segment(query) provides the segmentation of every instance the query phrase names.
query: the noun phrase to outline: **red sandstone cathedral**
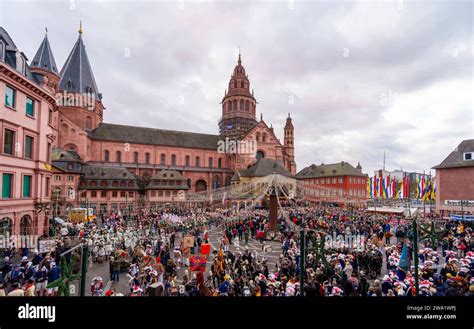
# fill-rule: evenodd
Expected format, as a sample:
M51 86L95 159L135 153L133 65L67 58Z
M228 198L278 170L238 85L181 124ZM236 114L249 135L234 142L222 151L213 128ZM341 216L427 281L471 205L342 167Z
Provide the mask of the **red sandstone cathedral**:
M294 128L289 114L286 121L283 144L276 136L274 130L265 123L262 116L257 121L256 114L257 102L240 55L221 103L222 116L219 121L219 134L206 134L103 123L103 112L105 107L86 52L81 27L77 40L62 69L58 71L47 36L43 40L31 64L32 70L44 76L47 84L55 90L58 115L58 138L56 147L53 151L53 162L57 174L52 187L58 189L67 205L67 196L74 193L77 184L81 198L85 196L97 208L117 208L126 199L131 203L141 197L151 201L172 201L179 191L202 191L230 185L234 173L248 168L261 158L270 159L293 175L297 174L294 153ZM240 152L239 148L231 149L227 145L234 142L251 147L250 151ZM72 195L68 206L73 206L79 197Z

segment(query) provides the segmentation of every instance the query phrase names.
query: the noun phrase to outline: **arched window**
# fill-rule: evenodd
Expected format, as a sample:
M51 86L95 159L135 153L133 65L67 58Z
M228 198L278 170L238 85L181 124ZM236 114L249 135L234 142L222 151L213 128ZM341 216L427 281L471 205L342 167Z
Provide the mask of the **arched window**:
M232 111L232 101L228 101L230 102L227 102L227 109L229 112Z
M261 135L260 132L257 132L256 135L256 141L259 142L260 142Z
M145 162L146 164L150 164L150 154L151 153L147 152L145 154Z
M196 156L195 165L196 167L200 167L200 157L198 156Z
M262 142L266 142L267 138L267 134L265 133L263 133L262 136Z
M176 155L174 154L172 154L171 163L171 165L175 166L176 164Z
M245 82L241 81L241 88L244 88L244 83Z
M221 168L222 166L222 158L219 158L218 161L218 168Z
M240 102L240 110L243 111L244 110L244 106L245 102L242 100Z
M265 156L263 151L257 151L256 156L256 158L257 160L265 157Z
M250 102L247 100L245 104L245 109L246 111L250 111Z
M139 161L139 153L138 152L134 152L134 163L138 163Z
M188 155L186 155L185 160L185 166L190 166L190 156Z
M195 188L196 192L204 191L207 190L207 184L205 180L199 180L196 182L196 186Z
M92 129L92 118L89 116L87 116L85 122L85 129Z
M116 162L121 162L122 158L121 160L121 153L120 151L116 151Z
M209 157L208 162L208 167L211 168L213 167L213 158L211 157Z
M233 102L233 110L236 111L237 109L237 102L235 99Z
M166 161L166 155L162 153L160 156L160 164L165 165Z
M218 176L214 176L213 181L213 189L221 188L220 187L220 177Z

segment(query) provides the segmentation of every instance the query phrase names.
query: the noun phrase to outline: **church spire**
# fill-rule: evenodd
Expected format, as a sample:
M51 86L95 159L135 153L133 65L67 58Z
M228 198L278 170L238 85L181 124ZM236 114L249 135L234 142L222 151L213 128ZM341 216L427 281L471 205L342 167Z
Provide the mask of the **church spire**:
M59 89L62 90L74 93L81 93L94 94L96 98L100 99L101 95L97 86L95 80L82 37L83 32L82 21L78 31L79 35L77 40L62 69L60 73L61 79L59 83Z
M31 63L31 67L41 69L46 71L51 72L57 75L58 71L53 54L51 48L48 38L48 31L45 27L45 35L43 40L38 50Z

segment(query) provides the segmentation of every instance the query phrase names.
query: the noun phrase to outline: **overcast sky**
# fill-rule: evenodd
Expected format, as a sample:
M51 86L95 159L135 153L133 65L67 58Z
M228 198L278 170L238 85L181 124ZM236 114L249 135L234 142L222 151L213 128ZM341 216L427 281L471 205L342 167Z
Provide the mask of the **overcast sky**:
M291 112L295 129L296 162L299 170L312 163L348 161L355 166L359 160L365 172L373 176L373 170L380 168L386 151L386 168L422 171L440 163L462 140L474 138L473 73L473 5L471 1L365 1L361 2L299 1L88 1L0 1L0 23L9 33L17 45L31 61L42 40L46 26L57 65L62 67L78 36L79 21L83 21L85 45L105 107L105 122L217 134L221 109L220 102L236 62L240 45L242 59L258 101L257 116L263 113L265 122L273 124L277 137L281 139L287 113Z

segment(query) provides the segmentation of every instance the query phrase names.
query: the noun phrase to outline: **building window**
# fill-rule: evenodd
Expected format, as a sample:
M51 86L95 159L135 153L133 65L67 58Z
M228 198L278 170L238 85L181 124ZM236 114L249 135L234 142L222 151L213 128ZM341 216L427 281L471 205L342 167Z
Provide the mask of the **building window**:
M5 45L3 41L1 39L0 42L0 61L4 61L5 47Z
M61 176L59 175L55 175L55 181L57 182L61 181Z
M125 191L121 191L120 196L121 197L123 198L127 196L126 195Z
M248 113L250 110L250 102L248 101L246 101L245 108L245 109Z
M50 196L50 178L48 177L46 177L46 181L45 186L46 184L45 188L46 188L45 194L47 198L48 197Z
M133 198L134 196L134 192L133 191L129 191L128 196L128 197Z
M190 156L188 155L186 155L185 160L185 166L190 166Z
M49 109L48 116L48 124L52 125L53 117L53 113L52 109Z
M68 182L73 182L74 180L74 176L70 175L68 177Z
M139 161L139 156L138 152L134 152L134 163L138 163Z
M87 116L85 122L85 129L88 130L92 129L92 118L89 116Z
M243 111L244 111L244 104L245 104L243 100L241 100L240 103L240 110Z
M146 164L150 164L150 153L146 152L145 155L145 162Z
M118 194L118 192L117 191L113 191L112 193L112 197L115 198L117 198Z
M67 190L67 197L70 199L74 199L75 195L74 188L72 187L68 187Z
M12 198L13 186L13 174L4 173L2 176L2 198Z
M104 160L105 162L109 162L110 152L107 150L105 150L104 153Z
M151 191L151 197L156 197L156 191Z
M11 86L6 86L5 89L5 106L12 108L15 108L15 104L16 90L10 87Z
M33 137L27 136L25 138L25 147L24 154L25 158L33 159Z
M469 161L474 160L474 152L465 152L464 155L464 161Z
M219 158L218 161L218 168L221 168L222 166L222 158Z
M15 132L11 130L7 129L5 129L4 138L4 152L5 154L14 155L14 150L15 136Z
M195 162L197 163L195 163L196 167L200 167L200 157L198 156L197 155L196 160Z
M352 185L353 181L353 178L351 177L350 176L349 181Z
M213 167L213 158L211 157L209 157L208 162L208 167L211 168Z
M121 152L120 151L116 151L116 162L121 162Z
M330 184L330 180L328 177L326 180L326 184Z
M35 104L33 99L26 97L26 115L32 117L34 117L35 112L34 107Z
M176 164L176 155L174 154L172 154L171 161L171 165L175 166Z
M161 154L160 157L160 161L161 165L165 165L166 161L166 156L165 154Z
M91 196L92 198L96 198L97 196L97 192L95 191L91 191Z
M163 191L159 191L158 194L159 197L163 197Z
M106 198L107 194L107 192L105 191L101 191L101 196L102 198Z
M336 184L337 181L336 178L333 178L332 181L333 184Z
M46 162L51 162L51 143L48 143L47 146L47 157Z
M343 178L339 178L339 183L343 184L341 183L343 183Z

